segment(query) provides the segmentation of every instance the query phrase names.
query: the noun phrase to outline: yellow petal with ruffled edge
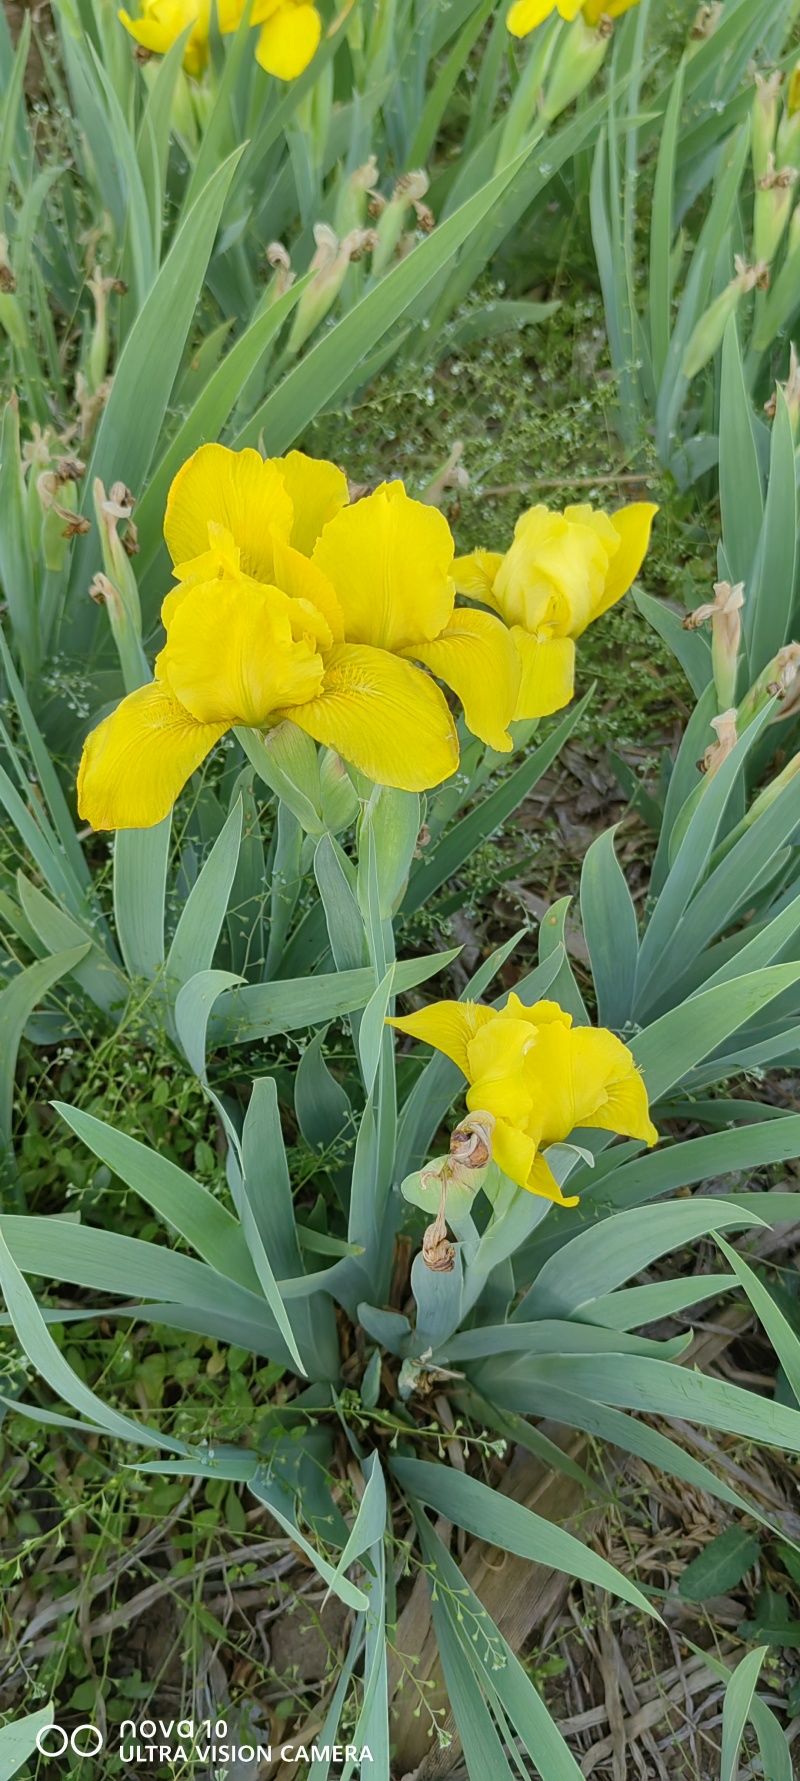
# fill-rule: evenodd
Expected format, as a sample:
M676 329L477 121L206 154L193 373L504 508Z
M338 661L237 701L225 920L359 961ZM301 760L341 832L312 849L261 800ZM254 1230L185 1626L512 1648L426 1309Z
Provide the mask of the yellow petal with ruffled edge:
M532 1099L525 1080L524 1067L527 1054L537 1044L537 1031L526 1021L499 1018L495 1015L492 1021L481 1028L467 1045L470 1088L468 1103L471 1109L485 1108L495 1116L521 1128L526 1128L532 1107Z
M457 592L498 609L494 594L494 584L504 559L502 553L479 550L469 555L455 559L452 568L453 577Z
M538 1027L538 1043L525 1059L526 1086L531 1097L533 1114L528 1128L540 1146L565 1140L578 1122L576 1102L576 1084L574 1076L571 1029L557 1019Z
M511 634L520 659L521 679L514 716L515 720L532 719L552 714L569 703L574 693L575 645L571 638L553 636L543 632L538 635L529 633L520 626L512 626Z
M166 645L157 659L156 672L197 722L260 727L276 709L315 698L322 684L323 661L310 642L293 640L290 599L279 590L251 581L230 578L190 589L172 618Z
M232 33L236 30L240 22L244 8L244 0L216 0L217 10L217 16L220 32L224 35ZM251 23L256 23L255 19L251 17Z
M507 26L510 33L519 38L526 36L555 11L565 20L574 20L581 8L584 0L516 0L508 15Z
M658 1132L650 1117L648 1099L644 1082L627 1047L613 1034L604 1029L575 1027L570 1034L571 1061L575 1088L575 1124L597 1127L642 1140L651 1146L658 1142Z
M387 1024L435 1048L453 1061L465 1077L469 1076L468 1045L479 1029L496 1018L495 1011L476 1003L444 1000L434 1003L410 1015L388 1019Z
M274 578L273 534L288 540L293 525L293 508L276 461L266 463L254 449L236 451L214 444L201 447L182 467L174 479L169 492L163 532L174 564L186 566L209 551L209 521L225 529L239 550L242 571L260 581L271 582Z
M85 741L78 777L78 807L80 816L95 829L147 828L158 823L168 814L182 788L228 727L226 723L198 724L163 685L155 681L127 696L112 714L91 732Z
M565 1141L575 1127L597 1127L656 1143L658 1134L649 1117L646 1092L629 1050L609 1030L580 1027L569 1029L557 1022L539 1028L539 1043L526 1060L526 1082L539 1115L539 1145Z
M461 701L468 729L497 752L508 752L514 746L506 728L515 711L521 676L520 660L508 628L489 613L457 608L438 638L431 642L412 645L402 653L420 660L455 692Z
M336 645L325 657L325 672L320 696L303 706L281 712L318 741L333 749L375 783L413 792L429 789L451 776L458 764L458 741L453 720L441 691L424 672L383 650L365 645Z
M649 546L652 524L659 506L649 503L632 503L611 516L611 523L620 538L619 549L610 561L602 597L593 617L599 617L619 600L628 590L638 574Z
M601 509L593 508L590 503L577 503L568 505L563 511L563 517L571 527L589 529L599 542L605 557L605 564L603 568L603 586L607 583L610 562L617 555L620 545L620 537L609 515ZM578 634L573 627L572 635ZM602 562L598 555L598 566Z
M298 550L281 540L276 539L274 548L275 578L276 584L294 599L310 604L322 615L330 634L326 646L343 640L344 622L341 608L331 583L318 566Z
M494 595L508 625L520 624L532 632L545 623L552 624L559 635L570 635L593 612L605 586L609 555L594 527L571 524L565 516L538 505L521 515L515 527L514 540L504 559L494 585Z
M565 1196L562 1189L556 1180L546 1159L541 1153L537 1153L531 1171L524 1185L527 1191L567 1208L573 1207L579 1203L579 1196Z
M637 0L583 0L583 13L587 24L593 27L597 25L604 15L612 20L621 16L639 2Z
M569 1029L573 1026L573 1017L556 1003L552 1001L542 1000L531 1006L527 1012L530 1019L536 1026L548 1026L556 1023ZM512 993L509 999L509 1005L514 1001L518 1000Z
M319 44L322 28L320 15L312 5L297 4L295 0L285 0L262 26L256 50L256 59L265 71L283 80L292 80L298 77L311 62Z
M189 24L194 23L184 51L183 66L186 72L195 77L201 74L207 63L209 51L209 24L210 8L207 0L154 0L149 0L140 17L134 19L124 8L117 14L125 27L138 43L151 52L164 55Z
M332 582L344 615L346 641L364 644L395 651L437 637L453 613L454 587L450 576L454 547L448 524L439 510L409 498L400 482L383 485L371 495L340 511L324 529L311 558Z
M350 500L346 474L330 461L314 459L294 449L281 460L274 460L283 477L284 485L293 505L294 517L289 541L294 548L310 558L315 544L323 529Z
M522 1130L501 1119L496 1124L492 1137L492 1151L493 1159L501 1170L520 1187L527 1187L535 1163L536 1153L535 1141Z

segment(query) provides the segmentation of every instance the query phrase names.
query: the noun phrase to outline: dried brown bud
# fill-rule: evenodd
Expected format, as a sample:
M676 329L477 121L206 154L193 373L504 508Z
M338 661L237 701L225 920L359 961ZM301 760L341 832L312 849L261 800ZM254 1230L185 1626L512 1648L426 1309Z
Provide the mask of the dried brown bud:
M13 293L16 288L16 280L8 257L9 245L7 236L0 232L0 292L7 294Z
M711 720L711 726L718 740L707 748L702 758L697 764L699 771L710 776L714 775L736 745L738 739L737 728L737 712L733 707Z
M495 1121L490 1113L469 1116L450 1136L450 1154L459 1169L485 1169L492 1160L492 1137Z
M107 604L110 599L118 599L116 592L108 578L99 571L93 579L88 590L90 599L96 604L102 606Z
M58 516L65 521L64 537L70 539L78 535L85 535L91 530L91 523L88 517L73 512L54 501L51 506Z
M291 262L289 254L281 242L275 241L267 245L266 256L268 264L274 269L278 268L288 272L291 268Z
M55 461L55 471L58 482L65 484L69 482L78 482L84 475L86 466L83 461L75 457L65 457Z
M422 169L410 171L399 177L395 184L392 196L394 201L401 199L410 204L415 204L425 196L429 188L429 179L427 173Z
M123 547L127 556L131 557L139 553L140 549L137 527L133 521L129 520L121 540Z
M426 1265L433 1272L449 1273L453 1271L455 1264L455 1245L439 1231L436 1223L428 1227L423 1236L422 1255Z
M104 504L104 510L119 519L129 518L135 504L135 497L131 490L120 480L111 485L108 497Z
M689 41L703 42L713 33L722 14L723 8L720 0L713 0L713 3L702 5L699 9L689 33Z
M361 231L353 231L351 235L345 238L346 242L354 239L354 244L351 251L350 256L352 262L360 261L366 252L373 252L380 239L374 230L369 229Z
M788 166L776 170L774 155L770 154L768 158L768 165L766 173L755 182L758 190L786 190L794 184L798 177L798 169Z

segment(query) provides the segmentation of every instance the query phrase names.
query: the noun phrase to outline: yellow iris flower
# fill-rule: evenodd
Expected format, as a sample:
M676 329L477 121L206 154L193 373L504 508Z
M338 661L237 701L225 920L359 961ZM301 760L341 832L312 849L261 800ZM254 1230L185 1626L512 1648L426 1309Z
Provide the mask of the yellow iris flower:
M344 757L374 782L412 791L427 789L450 777L459 762L455 726L445 698L432 677L413 664L419 660L457 691L472 729L494 747L511 747L506 730L516 699L520 671L512 639L500 621L486 613L454 611L453 544L447 523L437 510L410 499L400 483L389 484L350 508L346 477L334 465L293 452L281 460L264 461L256 451L205 445L181 468L169 493L164 530L178 584L161 606L167 642L155 661L155 681L131 694L87 737L78 778L79 813L96 828L148 827L163 819L188 779L222 735L234 725L262 729L289 720Z
M615 604L632 585L646 553L656 506L636 502L609 516L586 505L572 506L557 514L538 504L522 515L516 524L514 542L506 554L479 551L454 562L457 590L497 610L509 627L520 658L521 681L514 719L529 719L549 715L569 703L574 691L575 641L591 623Z
M141 46L152 53L165 54L188 25L192 27L184 52L183 65L188 74L198 77L207 65L209 54L210 0L142 0L141 14L133 19L126 9L121 9L118 16L127 30Z
M295 79L309 65L318 47L322 28L320 15L310 0L255 0L251 22L261 26L255 58L267 72L285 80ZM165 54L187 26L193 25L184 55L184 67L187 73L199 77L208 63L211 13L211 0L141 0L141 14L134 19L124 8L118 15L128 31L143 47L157 54ZM244 8L244 0L216 0L220 33L228 34L237 30Z
M255 58L266 72L286 81L297 78L310 63L319 45L322 26L321 18L314 5L305 0L255 0L252 23L261 27Z
M639 0L516 0L509 12L507 20L508 30L516 37L523 38L554 13L566 21L573 22L580 12L589 26L595 27L603 16L613 19L620 16L636 4Z
M469 1083L466 1099L470 1112L490 1112L495 1120L492 1142L493 1157L502 1171L521 1187L566 1206L577 1204L576 1198L565 1198L541 1150L567 1139L574 1128L593 1127L644 1140L650 1147L658 1141L658 1132L650 1119L646 1089L629 1050L610 1030L572 1026L572 1018L555 1003L543 1001L528 1008L513 992L500 1012L475 1003L443 1001L388 1023L442 1052L454 1061Z

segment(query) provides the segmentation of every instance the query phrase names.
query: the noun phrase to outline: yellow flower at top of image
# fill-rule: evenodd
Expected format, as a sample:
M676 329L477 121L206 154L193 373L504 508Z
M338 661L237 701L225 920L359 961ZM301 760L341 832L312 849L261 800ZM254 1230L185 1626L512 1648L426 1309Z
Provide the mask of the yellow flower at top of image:
M514 719L530 719L551 714L569 703L574 691L575 642L589 626L619 600L630 587L644 560L657 507L649 503L632 503L610 516L584 503L555 512L540 504L528 509L517 521L513 543L505 555L481 550L456 560L453 570L459 592L495 609L509 626L521 660L521 684Z
M166 642L156 661L154 681L129 695L86 739L78 780L79 810L94 828L150 827L167 814L185 783L226 730L236 726L264 729L289 719L377 783L413 791L431 788L451 776L459 763L455 723L434 674L456 690L472 728L495 748L511 748L506 728L517 698L520 665L506 626L490 614L455 610L450 527L438 510L409 498L401 483L386 484L351 508L345 475L335 465L292 451L284 459L263 461L258 452L207 445L186 462L171 485L164 528L178 586L162 602Z
M259 63L268 73L285 80L295 79L309 65L319 44L322 26L320 16L311 0L254 0L250 24L261 27L255 54ZM208 64L212 0L141 0L141 13L134 19L124 8L119 14L122 23L142 47L156 54L165 54L188 25L192 26L184 54L184 68L188 74L198 77ZM245 0L216 0L220 34L227 35L235 32L243 15Z
M118 16L127 30L143 48L155 54L165 55L188 25L192 27L184 52L183 65L187 73L196 77L202 73L208 62L211 0L141 0L141 13L135 19L123 8Z
M639 0L514 0L507 18L508 29L512 35L522 39L555 13L565 21L573 22L581 12L588 26L596 26L603 16L613 19L620 16L636 4Z
M493 1117L492 1154L500 1169L519 1186L566 1206L577 1204L576 1198L565 1198L542 1151L552 1144L565 1141L576 1128L597 1128L643 1140L650 1147L658 1141L658 1133L650 1118L646 1088L628 1048L610 1030L573 1026L571 1016L549 1000L526 1006L513 991L501 1012L470 1002L440 1001L409 1016L392 1019L389 1024L440 1051L455 1062L469 1084L465 1102L472 1113L489 1112Z
M251 23L261 26L255 57L266 72L284 80L296 79L310 63L319 45L322 27L321 18L314 5L305 0L255 0Z

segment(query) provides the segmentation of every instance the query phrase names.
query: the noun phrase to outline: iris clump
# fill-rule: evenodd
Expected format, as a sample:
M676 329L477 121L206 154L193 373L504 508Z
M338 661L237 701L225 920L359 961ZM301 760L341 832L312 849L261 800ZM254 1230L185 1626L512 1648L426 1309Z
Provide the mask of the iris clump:
M334 464L293 451L281 460L263 460L256 451L203 446L178 472L168 498L164 530L177 584L161 605L166 641L156 660L153 681L132 692L86 739L78 780L79 813L97 829L153 826L166 815L193 772L228 729L264 730L289 721L335 752L374 783L412 792L430 789L453 775L460 759L455 720L438 680L461 701L467 730L499 753L512 750L511 720L545 716L570 701L574 684L575 638L626 591L644 558L654 507L637 503L611 518L585 507L554 514L539 506L522 516L506 556L481 553L456 561L448 522L436 508L410 498L400 481L388 482L352 504L345 475ZM457 590L481 604L456 606Z
M261 729L289 721L337 752L374 782L413 792L435 786L455 772L459 759L455 722L433 672L458 693L473 732L496 749L511 749L507 728L517 701L520 668L511 636L497 616L454 607L453 539L440 512L409 497L400 482L386 484L352 507L345 476L335 465L292 452L282 460L263 461L257 452L206 445L185 464L171 487L164 529L178 584L161 606L167 641L156 660L154 681L129 694L86 740L78 783L80 812L96 828L147 827L163 819L191 774L227 730L239 726Z

